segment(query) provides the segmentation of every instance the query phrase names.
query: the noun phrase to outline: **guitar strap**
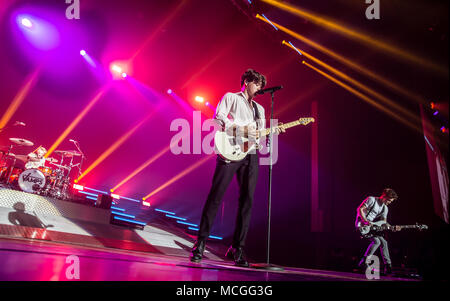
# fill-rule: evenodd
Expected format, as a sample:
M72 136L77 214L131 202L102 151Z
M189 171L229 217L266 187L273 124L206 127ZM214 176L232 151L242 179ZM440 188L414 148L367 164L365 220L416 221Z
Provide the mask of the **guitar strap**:
M376 203L377 201L378 203L378 199L377 197L375 201L366 215L367 216L370 214L374 207Z
M255 101L253 105L253 106L255 114L254 119L256 123L257 131L259 128L258 122L257 122L260 118L258 107L257 106Z
M366 215L367 216L370 214L374 207L376 202L377 202L377 198L371 207L368 211ZM361 219L358 215L358 219L361 220Z

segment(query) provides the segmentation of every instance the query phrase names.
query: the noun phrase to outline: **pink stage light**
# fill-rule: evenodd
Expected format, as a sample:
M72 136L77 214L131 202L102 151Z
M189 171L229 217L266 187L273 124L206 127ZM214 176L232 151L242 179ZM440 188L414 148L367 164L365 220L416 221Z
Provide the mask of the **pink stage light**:
M128 65L124 62L119 61L115 61L111 63L109 68L111 73L112 73L114 79L123 79L127 77L128 77L129 69Z
M122 73L122 68L119 66L115 64L114 63L111 67L111 71L118 73Z
M172 89L168 89L167 92L168 94L172 94L173 93Z
M145 206L150 207L151 206L149 202L145 201L144 201L141 203Z
M195 101L203 103L204 102L204 98L200 96L196 96L195 99Z

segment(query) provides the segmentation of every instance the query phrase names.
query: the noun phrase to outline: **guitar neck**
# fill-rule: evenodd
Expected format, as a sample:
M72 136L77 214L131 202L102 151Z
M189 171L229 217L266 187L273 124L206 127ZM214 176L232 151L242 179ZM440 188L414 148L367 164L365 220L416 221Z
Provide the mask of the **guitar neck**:
M417 228L417 225L400 225L398 226L402 229Z
M394 229L395 227L399 227L401 229L411 229L420 228L416 225L391 225L387 228L390 229Z
M300 125L300 124L304 124L298 120L290 122L289 123L283 124L283 128L285 128L285 129ZM261 136L265 136L270 134L270 128L267 128L266 130L265 128L261 134ZM273 134L276 130L276 129L280 127L281 126L277 126L272 128L272 132Z

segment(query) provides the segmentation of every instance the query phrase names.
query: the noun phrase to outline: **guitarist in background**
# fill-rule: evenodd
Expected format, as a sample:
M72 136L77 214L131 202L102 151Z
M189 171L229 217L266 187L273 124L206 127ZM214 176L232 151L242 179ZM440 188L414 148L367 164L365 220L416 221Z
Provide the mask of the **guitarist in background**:
M200 262L218 209L225 193L235 174L239 185L239 204L232 244L226 253L226 257L233 260L237 266L249 267L249 264L245 257L243 249L250 222L252 204L258 176L259 161L258 152L250 153L241 161L231 162L217 156L216 165L211 188L204 206L197 239L193 247L190 258L191 262ZM259 131L265 129L265 113L264 108L253 100L256 93L266 85L266 77L253 69L249 69L241 76L241 91L236 93L226 93L217 107L214 119L224 130L239 136L255 140L259 138Z
M388 206L399 197L393 189L385 188L380 197L369 196L363 201L357 209L357 217L355 222L355 226L358 227L366 225L371 225L374 221L383 220L387 225ZM388 243L384 237L381 235L370 237L371 242L359 264L358 265L366 270L367 266L366 260L368 256L372 256L381 245L381 252L385 268L383 272L387 275L392 274L392 265L388 247ZM400 231L400 228L395 227L395 231Z

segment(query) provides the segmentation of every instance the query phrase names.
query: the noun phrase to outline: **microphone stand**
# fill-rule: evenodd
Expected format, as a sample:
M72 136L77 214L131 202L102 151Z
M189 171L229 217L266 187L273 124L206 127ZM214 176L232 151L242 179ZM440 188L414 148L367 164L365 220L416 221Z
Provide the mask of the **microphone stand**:
M272 170L273 164L272 151L273 147L272 143L273 133L273 129L272 125L274 110L274 92L272 89L271 94L271 112L270 123L269 142L268 140L269 146L269 162L270 160L269 169L269 181L268 204L268 219L267 226L268 224L267 233L267 249L266 264L256 264L251 266L260 269L275 271L280 271L285 270L281 267L270 264L270 241L271 219L271 204L272 182Z

